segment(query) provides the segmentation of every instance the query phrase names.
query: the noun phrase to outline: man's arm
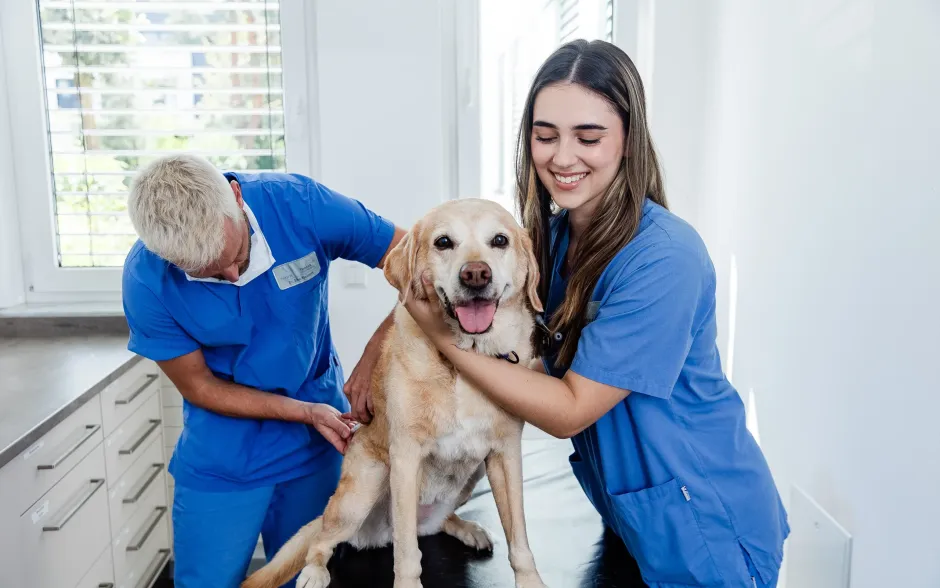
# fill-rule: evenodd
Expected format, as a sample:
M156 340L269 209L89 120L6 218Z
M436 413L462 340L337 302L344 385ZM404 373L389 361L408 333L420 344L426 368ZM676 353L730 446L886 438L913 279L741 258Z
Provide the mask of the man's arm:
M313 426L343 454L351 432L351 426L334 407L324 404L310 403L221 380L212 373L206 364L201 349L173 359L156 362L184 397L193 404L207 410L230 417L280 420L304 423Z
M366 207L361 202L338 193L317 182L311 180L308 189L308 200L311 228L321 243L328 258L333 259L339 258L364 264L371 268L383 269L388 255L404 237L407 231L395 225ZM364 424L371 421L372 392L371 387L372 372L380 354L382 343L392 322L391 313L378 327L367 344L361 357L343 388L351 406L351 414Z
M372 395L372 374L380 356L383 342L393 322L394 308L391 313L382 321L368 342L359 361L355 367L344 387L344 392L349 400L351 407L351 416L363 423L369 423L374 413Z
M374 415L371 384L372 373L380 355L383 342L393 322L394 307L389 314L380 324L369 340L360 359L344 387L344 391L350 402L352 416L363 423L369 423ZM376 268L383 268L388 255L406 234L405 230L396 226L391 241Z
M395 225L393 236L389 245L376 267L384 270L384 265L389 254L397 245L400 242L407 232L407 231Z

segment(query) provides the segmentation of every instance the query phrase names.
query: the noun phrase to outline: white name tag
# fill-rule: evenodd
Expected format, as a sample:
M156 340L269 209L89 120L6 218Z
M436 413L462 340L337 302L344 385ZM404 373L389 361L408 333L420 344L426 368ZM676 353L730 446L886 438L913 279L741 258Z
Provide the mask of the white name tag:
M274 277L280 289L284 290L310 280L318 275L321 269L316 253L317 252L313 252L301 258L276 266L273 270Z

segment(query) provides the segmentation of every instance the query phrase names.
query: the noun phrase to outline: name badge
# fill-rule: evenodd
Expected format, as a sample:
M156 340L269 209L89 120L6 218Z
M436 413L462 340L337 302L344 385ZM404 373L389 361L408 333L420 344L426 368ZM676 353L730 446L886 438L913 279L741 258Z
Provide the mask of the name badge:
M593 321L596 317L601 304L600 301L590 301L586 306L585 314L586 316L586 321L589 322Z
M284 290L305 282L317 276L320 272L321 268L315 251L303 257L277 266L273 270L274 277L280 289Z

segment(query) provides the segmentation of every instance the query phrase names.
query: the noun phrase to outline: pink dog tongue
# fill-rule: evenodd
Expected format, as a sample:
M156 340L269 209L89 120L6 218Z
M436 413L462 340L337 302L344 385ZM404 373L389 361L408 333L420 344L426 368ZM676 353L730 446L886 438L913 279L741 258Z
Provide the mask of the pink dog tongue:
M461 326L466 332L475 334L484 332L489 328L492 323L496 310L496 306L495 302L474 300L465 305L454 308L455 312Z

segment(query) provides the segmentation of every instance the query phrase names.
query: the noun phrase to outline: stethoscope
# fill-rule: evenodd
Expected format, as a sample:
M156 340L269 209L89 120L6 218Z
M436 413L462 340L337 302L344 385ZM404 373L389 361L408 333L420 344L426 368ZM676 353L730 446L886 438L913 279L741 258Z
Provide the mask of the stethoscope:
M562 215L561 223L565 223L560 228L553 243L550 225L550 208L549 199L543 199L542 223L543 243L552 242L551 252L546 254L547 248L542 247L542 267L547 269L547 276L544 281L545 285L543 292L544 305L547 309L549 300L552 290L552 283L555 271L555 262L563 235L567 228L568 218L567 214ZM536 315L535 320L536 324L544 333L543 339L544 347L550 355L557 352L564 338L564 334L559 331L553 331L546 322L544 312Z

